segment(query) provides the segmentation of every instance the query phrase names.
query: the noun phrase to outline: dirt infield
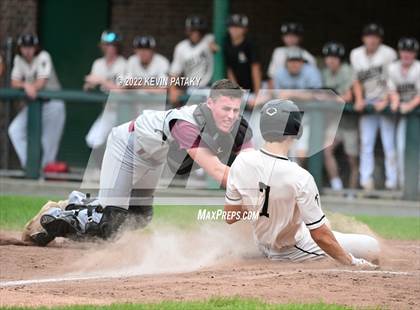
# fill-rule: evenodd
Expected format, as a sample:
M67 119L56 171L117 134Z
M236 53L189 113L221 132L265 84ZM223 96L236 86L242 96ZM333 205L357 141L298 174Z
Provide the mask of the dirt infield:
M58 242L46 248L8 245L0 246L0 306L19 305L31 306L44 305L93 304L108 304L118 302L153 302L165 300L200 300L215 296L232 296L255 297L270 302L282 303L293 302L318 302L335 303L356 306L382 306L393 309L420 309L420 242L396 241L382 241L384 251L380 270L366 271L342 267L330 260L305 263L289 263L269 261L261 256L253 243L249 229L245 226L212 225L211 228L204 226L194 233L169 229L144 233L134 232L124 234L119 240L111 244L91 243ZM6 236L14 235L8 232Z

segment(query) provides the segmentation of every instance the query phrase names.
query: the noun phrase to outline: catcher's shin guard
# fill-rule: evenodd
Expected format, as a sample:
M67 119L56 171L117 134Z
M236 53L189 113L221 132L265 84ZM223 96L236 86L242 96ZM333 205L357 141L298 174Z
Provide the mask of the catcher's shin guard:
M104 239L108 239L116 234L124 222L127 220L128 212L126 209L114 206L107 206L103 208L103 214L101 219L99 223L89 223L86 227L86 233L93 235L98 236Z

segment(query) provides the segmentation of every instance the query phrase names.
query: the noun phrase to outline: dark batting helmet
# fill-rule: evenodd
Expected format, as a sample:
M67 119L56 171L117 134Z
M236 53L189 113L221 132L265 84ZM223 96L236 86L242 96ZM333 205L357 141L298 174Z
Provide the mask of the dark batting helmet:
M304 31L302 24L293 22L288 22L290 23L286 23L282 24L281 29L282 36L283 35L290 34L303 35Z
M305 61L303 51L301 48L293 46L294 47L288 47L286 51L286 61L294 60L298 60Z
M265 141L272 142L282 140L283 138L292 137L298 139L300 138L303 132L301 127L303 112L299 110L298 106L294 104L292 100L286 100L276 99L268 102L264 105L261 111L260 124L260 131Z
M242 14L234 14L230 16L227 21L227 26L233 26L246 28L248 25L249 21L247 16Z
M344 45L338 42L329 42L325 44L322 49L322 53L324 57L331 56L340 57L338 58L343 58L345 54L345 50Z
M133 43L133 47L136 48L141 48L154 49L156 46L156 42L153 36L138 36L134 38Z
M27 33L28 34L23 34L19 36L17 40L17 44L19 47L22 46L35 46L39 45L39 40L37 36L33 34Z
M417 53L419 50L419 42L414 38L403 37L405 38L401 38L398 42L398 49L401 50L412 51Z
M384 29L379 25L375 23L370 23L366 25L365 26L362 31L362 34L363 36L368 35L374 35L378 36L382 38L384 35Z
M185 23L185 27L187 30L191 30L204 31L207 29L207 24L205 20L202 17L194 15L195 16L190 16L186 18Z

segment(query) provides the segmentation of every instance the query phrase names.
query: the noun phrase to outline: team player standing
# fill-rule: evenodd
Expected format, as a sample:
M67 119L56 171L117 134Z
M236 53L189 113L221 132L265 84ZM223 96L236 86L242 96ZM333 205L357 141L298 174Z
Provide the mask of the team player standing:
M334 153L337 144L342 142L350 167L349 187L354 188L358 183L368 191L374 188L375 147L377 132L379 130L385 156L385 187L389 189L401 188L404 182L403 159L406 123L405 118L381 113L389 104L393 111L402 114L407 113L416 108L419 98L418 88L419 80L417 55L419 42L413 38L402 39L398 45L400 61L392 48L383 44L384 31L378 24L369 24L363 29L362 36L363 45L350 51L351 68L343 62L344 54L338 49L335 53L327 50L332 46L326 46L325 67L321 72L322 82L305 73L306 68L313 68L313 76L317 76L314 57L302 47L304 31L301 24L292 22L282 24L280 33L284 45L274 50L268 68L269 86L280 88L333 88L346 102L353 101L355 110L361 111L368 105L372 105L377 113L361 115L359 120L360 142L360 166L356 173L358 149L356 123L356 118L345 115L340 125L334 145L325 151L326 166L332 189L341 189L344 185L340 177ZM208 86L213 72L213 54L217 49L213 35L208 33L206 20L198 16L190 16L185 21L186 39L178 43L174 51L172 63L156 52L156 39L150 36L138 36L133 41L134 54L126 61L120 53L121 36L116 32L106 31L101 36L100 46L104 56L93 63L91 73L85 77L85 89L98 87L105 92L121 87L116 80L118 76L133 77L200 76L199 88ZM249 18L242 14L234 14L228 19L229 37L225 43L225 56L229 77L237 82L244 88L257 91L263 87L260 65L255 45L248 37ZM12 76L12 86L25 89L29 97L41 89L58 89L51 59L45 50L40 52L35 48L34 61L20 53L16 56ZM43 164L55 160L65 116L63 103L55 100L52 105L43 104L44 141ZM96 120L86 138L87 144L93 148L104 146L108 135L117 119L111 109ZM9 135L23 167L26 163L25 108L12 123L9 129ZM173 106L180 106L179 96L186 90L175 86L170 88L169 99ZM35 71L40 73L47 84L31 83ZM304 136L299 143L303 145L300 153L305 154L308 147ZM54 107L58 116L51 116L52 122L46 121L51 114L46 112ZM19 40L19 50L25 49L27 43ZM48 131L49 124L54 124L54 133ZM317 83L296 83L301 80L308 82L316 79ZM157 87L146 91L164 91ZM52 67L51 76L44 72ZM43 63L52 64L47 66L36 66Z

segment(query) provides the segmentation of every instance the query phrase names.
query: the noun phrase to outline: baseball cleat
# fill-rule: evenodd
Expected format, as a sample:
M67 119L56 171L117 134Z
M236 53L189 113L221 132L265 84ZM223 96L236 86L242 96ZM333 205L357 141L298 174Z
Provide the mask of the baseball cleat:
M52 215L46 214L41 217L40 222L42 226L47 232L49 236L56 237L64 237L68 235L76 234L77 232L76 227L77 223L76 219L67 217L63 218L57 218Z

